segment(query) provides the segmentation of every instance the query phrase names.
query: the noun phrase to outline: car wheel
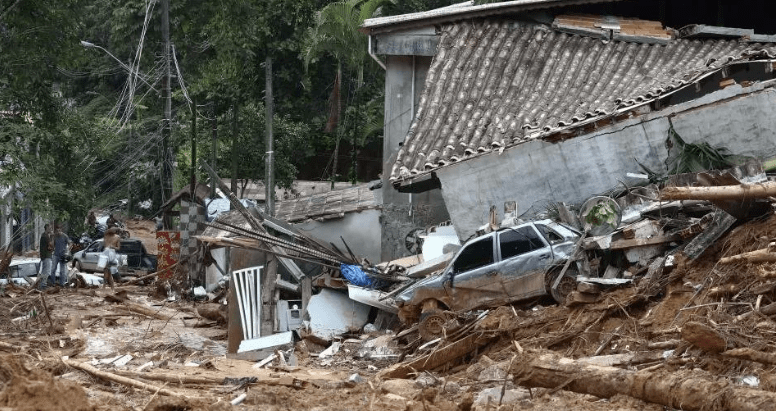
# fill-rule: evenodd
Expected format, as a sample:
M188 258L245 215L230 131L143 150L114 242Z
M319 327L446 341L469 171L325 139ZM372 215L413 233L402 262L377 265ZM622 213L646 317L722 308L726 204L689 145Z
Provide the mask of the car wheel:
M578 274L574 269L568 268L564 274L557 287L552 287L561 271L554 271L549 278L548 286L549 292L553 299L560 304L564 304L568 296L576 289L577 283L576 278Z
M444 335L444 326L447 320L447 317L444 311L435 309L421 314L419 325L419 334L424 341L429 341L440 338Z

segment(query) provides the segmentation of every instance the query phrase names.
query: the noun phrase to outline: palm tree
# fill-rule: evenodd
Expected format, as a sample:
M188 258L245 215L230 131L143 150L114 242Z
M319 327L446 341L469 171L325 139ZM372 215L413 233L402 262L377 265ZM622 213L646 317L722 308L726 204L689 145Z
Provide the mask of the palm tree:
M373 17L384 4L393 3L394 0L346 0L328 4L317 14L315 26L309 29L305 42L304 53L305 67L322 55L329 54L337 60L337 71L332 94L332 108L326 131L331 131L336 127L337 132L335 146L331 182L333 189L337 167L337 160L340 140L344 132L344 126L340 120L342 108L341 93L343 64L349 70L356 73L356 91L362 87L364 82L364 70L370 59L368 52L368 37L357 30L367 18Z

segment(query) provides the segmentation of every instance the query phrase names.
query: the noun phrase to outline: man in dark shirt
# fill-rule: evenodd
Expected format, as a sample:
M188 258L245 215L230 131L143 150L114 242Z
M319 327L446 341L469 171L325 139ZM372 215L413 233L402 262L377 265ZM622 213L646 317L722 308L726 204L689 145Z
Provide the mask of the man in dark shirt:
M67 265L65 259L69 245L69 238L62 230L60 226L56 225L55 228L55 232L53 240L54 245L53 260L53 268L50 275L51 282L56 284L56 273L58 267L59 269L59 285L63 287L67 284L68 279L67 274Z
M39 251L41 263L40 279L37 286L41 289L46 288L49 274L52 270L52 259L53 243L51 239L51 233L49 224L44 224L44 231L41 236L39 246Z

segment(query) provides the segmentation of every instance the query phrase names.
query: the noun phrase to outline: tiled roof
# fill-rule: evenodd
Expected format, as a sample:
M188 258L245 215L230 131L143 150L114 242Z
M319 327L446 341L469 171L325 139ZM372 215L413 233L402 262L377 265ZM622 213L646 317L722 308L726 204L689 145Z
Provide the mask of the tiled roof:
M708 40L671 39L667 45L608 40L559 32L541 24L480 20L444 26L438 50L431 64L416 115L392 169L391 178L394 182L432 171L440 167L484 153L510 147L525 141L594 121L650 101L693 83L733 62L757 59L773 59L776 55L776 46L720 39Z
M292 200L281 201L276 204L276 218L289 222L297 222L311 219L320 221L339 218L343 218L347 213L379 208L373 192L367 184L344 189L336 190Z

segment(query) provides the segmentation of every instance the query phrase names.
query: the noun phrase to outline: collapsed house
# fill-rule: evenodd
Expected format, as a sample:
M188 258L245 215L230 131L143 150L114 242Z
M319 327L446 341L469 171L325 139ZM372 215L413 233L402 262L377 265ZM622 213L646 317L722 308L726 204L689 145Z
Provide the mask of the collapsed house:
M443 205L462 240L471 236L488 218L489 206L515 201L518 215L529 217L542 213L550 203L564 202L578 204L623 183L630 186L641 183L627 174L643 171L640 165L665 174L665 160L676 153L665 146L671 126L688 143L705 142L712 146L723 146L733 153L768 159L775 154L773 109L775 38L760 31L768 28L746 7L723 10L731 22L756 24L756 30L707 25L722 17L723 6L695 9L690 2L659 2L657 6L632 2L583 2L613 4L580 6L577 1L513 1L475 6L471 2L427 12L366 20L361 30L370 36L371 51L386 61L386 121L384 177L384 209L388 214L397 203L425 201ZM678 26L666 27L658 19Z

